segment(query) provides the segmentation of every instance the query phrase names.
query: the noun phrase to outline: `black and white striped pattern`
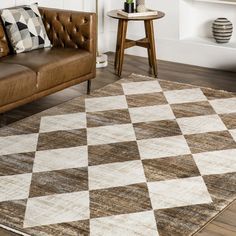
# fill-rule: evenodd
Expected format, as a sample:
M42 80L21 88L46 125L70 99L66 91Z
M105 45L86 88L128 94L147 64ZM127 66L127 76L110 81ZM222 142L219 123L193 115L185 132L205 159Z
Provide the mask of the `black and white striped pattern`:
M226 18L217 18L213 23L213 28L212 26L213 31L213 35L217 43L228 43L230 40L232 36L233 30L233 24Z

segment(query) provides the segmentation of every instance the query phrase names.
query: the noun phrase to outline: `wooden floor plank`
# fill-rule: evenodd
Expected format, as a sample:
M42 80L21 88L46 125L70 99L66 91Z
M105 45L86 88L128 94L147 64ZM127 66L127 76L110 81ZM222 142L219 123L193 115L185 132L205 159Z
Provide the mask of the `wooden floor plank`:
M236 200L230 207L223 212L214 220L197 234L199 236L235 236L236 234Z
M0 236L20 236L20 235L13 232L11 232L7 230L0 228Z

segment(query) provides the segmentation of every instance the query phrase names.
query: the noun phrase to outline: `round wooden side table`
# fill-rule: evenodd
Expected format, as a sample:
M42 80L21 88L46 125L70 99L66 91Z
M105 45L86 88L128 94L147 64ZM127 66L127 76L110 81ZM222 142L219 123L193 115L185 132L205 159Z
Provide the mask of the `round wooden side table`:
M156 54L155 39L154 32L153 21L164 17L165 13L159 11L157 15L153 16L139 17L135 17L129 18L118 14L118 10L113 10L107 13L109 17L119 20L118 24L117 39L116 49L115 62L114 64L115 70L118 76L121 76L122 72L124 57L124 50L131 47L136 46L147 48L149 61L149 64L152 69L155 76L156 77L158 76L158 72ZM126 39L127 30L128 22L131 21L144 21L146 37L142 39L138 40L134 40Z

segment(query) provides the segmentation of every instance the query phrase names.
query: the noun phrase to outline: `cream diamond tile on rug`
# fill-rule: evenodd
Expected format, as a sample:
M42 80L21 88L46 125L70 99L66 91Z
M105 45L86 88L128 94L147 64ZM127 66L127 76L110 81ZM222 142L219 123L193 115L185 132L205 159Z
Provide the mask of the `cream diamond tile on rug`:
M21 175L5 176L0 177L0 202L7 201L25 199L27 199L29 195L29 191L31 180L31 178L32 174L19 174Z
M205 95L203 93L200 88L195 88L193 89L175 90L169 91L165 91L164 94L166 98L170 105L171 104L190 103L193 102L208 101Z
M226 126L224 124L218 115L210 115L206 116L199 116L195 117L181 118L177 119L177 122L181 130L184 135L202 133L210 132L227 130Z
M123 95L119 96L110 96L106 97L90 98L85 99L85 102L86 112L93 112L110 110L121 109L127 109L128 107L126 100L126 97Z
M145 212L135 213L129 214L125 214L94 219L90 219L90 235L93 236L129 236L138 236L136 235L143 236L158 236L158 235L155 218L154 213L153 211L147 211Z
M141 160L136 160L138 161L130 161L119 163L114 163L95 166L90 166L89 169L89 189L91 190L108 188L129 185L133 184L146 182L146 181L142 164Z
M236 143L236 129L232 130L229 131Z
M86 128L86 113L76 113L72 114L63 115L51 116L43 117L41 118L40 129L40 133L50 132L57 131L79 129Z
M88 166L88 155L87 146L78 146L80 147L70 148L60 149L41 151L36 152L35 157L35 159L33 168L33 172L42 172L46 171L59 170L73 168L84 167Z
M38 138L38 134L27 134L25 135L10 136L4 137L0 137L0 155L6 155L18 153L23 153L32 152L36 151L36 149Z
M129 110L131 118L132 123L135 123L152 121L171 120L176 118L175 117L171 108L169 105L160 105L158 106L153 106L134 108L129 108Z
M89 219L89 195L88 191L83 191L79 192L69 193L62 194L52 195L44 197L40 197L32 198L28 199L25 216L24 223L24 228L39 226L52 224L63 223L81 220Z
M138 145L141 158L142 159L151 159L167 157L176 156L180 155L191 154L190 150L186 141L184 137L182 136L172 136L174 137L169 137L150 139L142 140L138 140Z
M150 81L136 82L126 83L122 83L122 85L124 92L125 95L140 94L145 94L150 93L161 92L162 90L158 81L156 80L154 81Z
M232 113L236 112L236 98L230 98L228 99L218 99L209 101L211 105L218 114L225 114Z
M195 162L196 163L201 174L202 175L207 175L222 174L227 173L236 172L236 149L230 149L228 150L216 151L212 152L208 152L196 154L193 155Z
M87 141L88 145L96 145L113 143L129 141L135 141L136 139L134 130L132 124L126 124L122 125L118 125L108 126L89 128L87 130Z
M165 181L155 182L149 182L148 187L151 200L153 209L157 210L158 209L162 209L193 205L200 204L208 204L212 202L212 200L205 184L202 177L191 177L193 178L178 179Z

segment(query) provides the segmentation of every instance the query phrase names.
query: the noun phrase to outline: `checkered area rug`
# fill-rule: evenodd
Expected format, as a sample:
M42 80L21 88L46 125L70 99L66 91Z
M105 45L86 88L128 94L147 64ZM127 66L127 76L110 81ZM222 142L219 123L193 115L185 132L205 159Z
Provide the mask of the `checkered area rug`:
M78 98L7 127L0 129L0 223L30 235L58 235L68 236L72 235L113 236L142 236L179 236L192 235L233 201L236 197L236 98L235 94L182 84L164 81L137 75L132 75L93 93L89 96Z

